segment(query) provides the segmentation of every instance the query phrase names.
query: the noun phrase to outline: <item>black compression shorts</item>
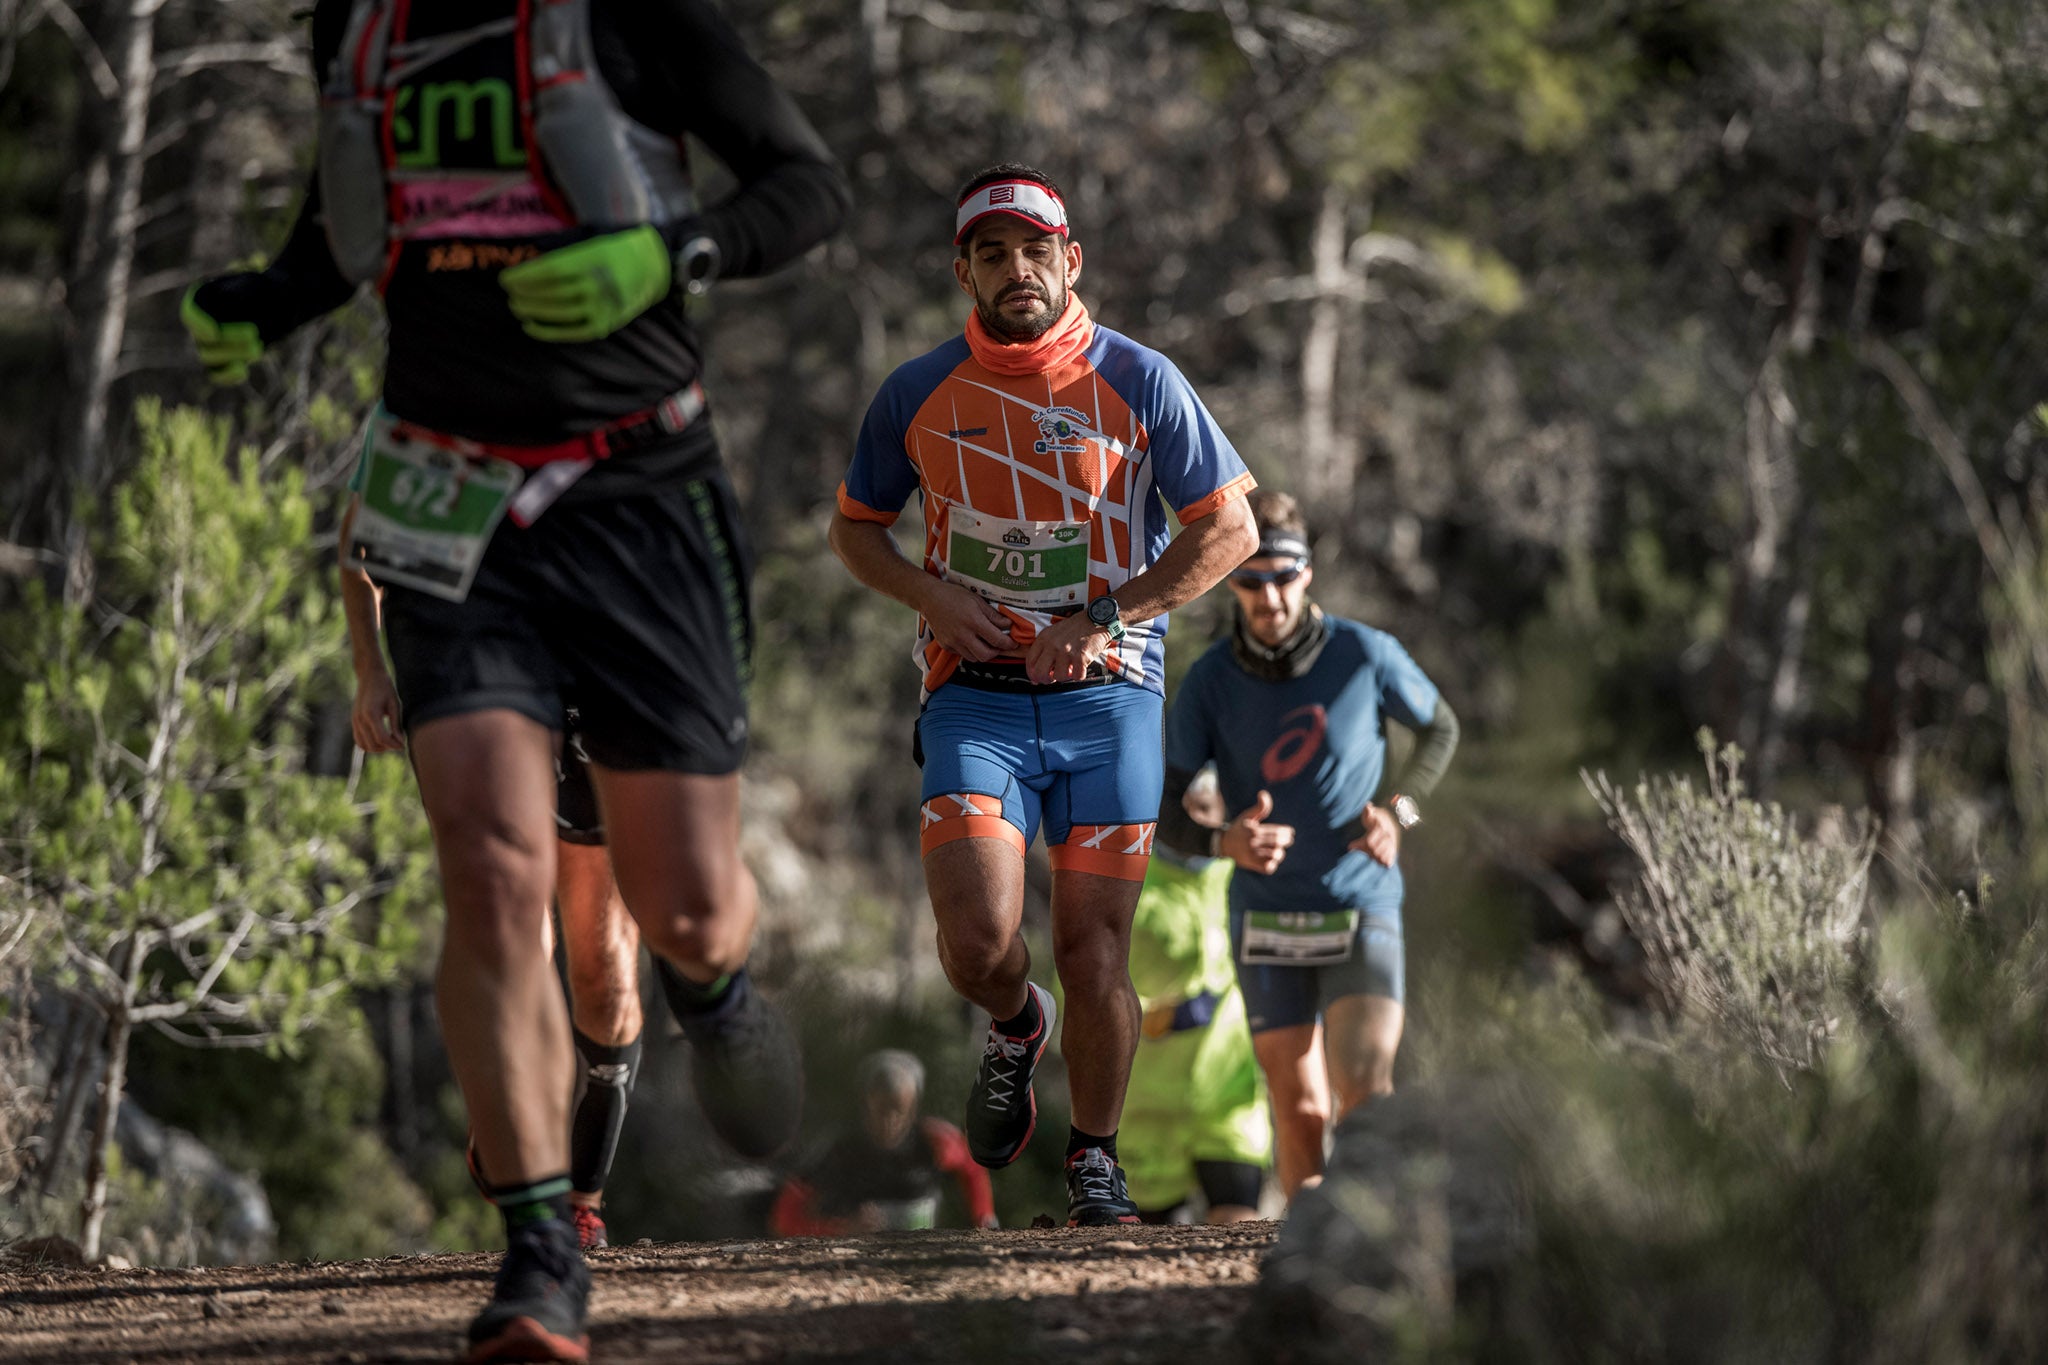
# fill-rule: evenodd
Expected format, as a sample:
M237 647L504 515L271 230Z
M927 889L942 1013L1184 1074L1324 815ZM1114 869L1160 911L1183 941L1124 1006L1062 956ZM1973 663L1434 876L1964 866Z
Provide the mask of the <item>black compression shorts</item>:
M739 768L748 731L745 690L753 638L748 586L753 563L724 471L718 470L630 497L558 502L527 529L501 522L466 601L457 604L398 586L385 593L385 628L408 731L438 718L486 709L507 708L560 731L571 700L582 710L577 732L591 759L609 768L723 775Z

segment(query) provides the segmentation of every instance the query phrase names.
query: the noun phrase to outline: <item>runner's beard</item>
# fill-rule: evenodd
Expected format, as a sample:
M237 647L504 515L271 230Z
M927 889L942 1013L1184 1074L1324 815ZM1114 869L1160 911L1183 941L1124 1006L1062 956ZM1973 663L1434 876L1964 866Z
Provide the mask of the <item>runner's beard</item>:
M1043 291L1027 286L1009 286L992 300L986 300L976 293L976 307L986 328L1002 339L1012 342L1026 342L1036 340L1056 324L1067 308L1067 292L1063 285L1055 285L1051 291ZM1002 313L999 308L1003 300L1019 292L1029 292L1047 303L1042 313L1029 318L1016 318Z

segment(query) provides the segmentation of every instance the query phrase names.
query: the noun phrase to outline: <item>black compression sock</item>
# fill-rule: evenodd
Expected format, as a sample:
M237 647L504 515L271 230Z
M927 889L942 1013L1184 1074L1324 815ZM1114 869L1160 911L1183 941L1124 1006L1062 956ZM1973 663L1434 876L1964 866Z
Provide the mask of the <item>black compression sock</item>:
M551 1218L567 1222L570 1217L570 1181L566 1173L516 1185L492 1187L491 1196L502 1214L508 1238L513 1231L529 1224Z
M655 961L658 979L672 1014L682 1023L714 1022L743 997L748 985L745 965L708 983L693 982L665 960L657 957Z
M1039 1026L1042 1013L1036 992L1031 990L1027 984L1025 1005L1017 1015L1009 1019L992 1021L994 1030L1010 1038L1023 1038L1033 1035Z
M602 1190L613 1163L641 1056L641 1040L637 1037L625 1045L611 1046L595 1042L577 1030L574 1034L576 1049L584 1065L581 1094L572 1117L570 1177L573 1189L580 1195L594 1195Z
M1114 1131L1105 1137L1084 1133L1079 1129L1070 1126L1070 1133L1066 1154L1068 1158L1087 1148L1097 1148L1102 1149L1113 1163L1117 1161L1117 1137Z

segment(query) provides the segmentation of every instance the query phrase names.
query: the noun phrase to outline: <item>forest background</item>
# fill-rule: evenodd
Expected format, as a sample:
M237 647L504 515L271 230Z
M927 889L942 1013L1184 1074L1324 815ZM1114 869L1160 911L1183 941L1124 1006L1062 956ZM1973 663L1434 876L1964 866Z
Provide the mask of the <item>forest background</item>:
M815 1139L852 1113L836 1078L868 1047L905 1043L928 1057L939 1113L963 1094L974 1029L938 978L914 852L909 615L854 585L825 550L823 528L867 398L890 369L959 330L948 223L957 182L998 158L1038 163L1067 187L1094 315L1175 359L1263 482L1301 496L1315 527L1320 601L1397 634L1456 703L1466 744L1409 850L1412 1022L1404 1088L1505 1071L1569 1097L1579 1168L1534 1170L1537 1303L1593 1280L1631 1285L1627 1308L1580 1311L1581 1342L1689 1320L1677 1267L1771 1286L1753 1315L1819 1325L1827 1359L1862 1358L1897 1318L2004 1350L2040 1344L2048 1270L1990 1191L2048 1206L2042 1073L2040 889L2048 885L2048 582L2038 550L2048 504L2048 317L2037 260L2048 199L2048 15L2025 0L983 0L728 0L725 10L839 155L856 193L847 230L773 279L721 285L701 308L717 424L761 561L748 850L766 890L761 970L808 1023ZM275 349L242 390L208 388L175 318L186 285L279 244L309 175L313 112L304 12L283 0L0 0L0 953L11 1033L0 1059L0 1231L79 1233L131 1257L358 1255L487 1241L491 1226L460 1173L460 1109L438 1055L427 989L437 918L423 827L402 762L354 754L330 545L358 422L377 389L380 319L362 300ZM772 1173L724 1168L701 1148L678 1050L657 1028L612 1202L625 1237L732 1231ZM154 1117L197 1136L258 1182L277 1224L236 1244L220 1199L178 1193ZM1227 624L1220 593L1178 614L1170 677ZM1000 1181L1008 1220L1052 1203L1050 1166ZM1702 729L1744 754L1738 781L1715 754L1708 783L1636 774L1698 769ZM1736 926L1718 985L1700 967L1712 925ZM2004 1269L1995 1291L1947 1268L1967 1251Z

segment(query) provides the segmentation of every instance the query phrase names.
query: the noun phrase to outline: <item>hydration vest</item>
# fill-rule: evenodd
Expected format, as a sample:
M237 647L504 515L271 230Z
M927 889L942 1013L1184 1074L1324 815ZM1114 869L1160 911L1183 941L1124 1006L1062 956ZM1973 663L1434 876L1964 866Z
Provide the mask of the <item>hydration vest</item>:
M322 80L318 158L327 237L337 267L352 282L384 281L405 240L459 237L473 239L532 237L580 226L607 229L670 223L690 215L694 204L682 144L627 117L596 66L588 0L516 0L516 13L461 31L412 40L406 30L414 0L355 0L342 46ZM416 74L477 43L512 35L516 54L512 102L525 149L501 150L498 167L451 169L400 156L393 137L402 87ZM408 116L427 124L437 146L439 104L424 99ZM481 95L465 86L459 120L474 130ZM491 94L506 96L502 81Z

